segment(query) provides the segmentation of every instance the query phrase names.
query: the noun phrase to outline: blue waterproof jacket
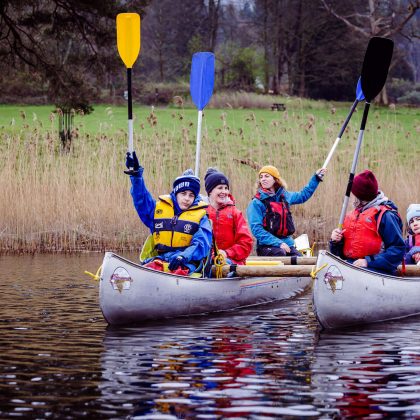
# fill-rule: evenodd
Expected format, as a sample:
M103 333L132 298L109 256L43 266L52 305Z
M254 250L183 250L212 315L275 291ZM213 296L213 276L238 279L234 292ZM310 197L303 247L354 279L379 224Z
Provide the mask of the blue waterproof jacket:
M367 269L380 273L391 274L395 274L397 267L403 261L405 246L402 234L402 222L400 217L397 212L388 210L383 215L379 225L378 232L382 239L383 243L383 249L379 254L367 256L365 258L368 264ZM344 242L343 240L339 242L330 241L330 252L344 259L343 250ZM392 201L388 200L381 203L389 206L396 210L398 209ZM349 262L353 262L355 260L348 260Z
M260 189L257 191L261 194L259 199L254 197L248 206L247 211L247 218L252 233L257 241L257 246L269 246L280 247L281 243L286 243L289 247L294 245L294 239L290 236L280 239L264 229L263 222L266 212L266 207L262 201L263 200L269 197L275 196L277 202L281 202L281 195L283 195L286 202L290 205L300 204L306 202L314 193L320 182L317 176L314 174L306 186L300 192L290 192L280 187L276 192L270 195Z
M187 265L191 272L197 268L192 264L188 264L191 261L201 261L209 255L212 243L212 230L210 222L206 214L200 221L199 228L193 236L189 247L182 251L170 251L158 256L165 261L169 261L174 258L180 255L186 258ZM149 228L151 233L153 233L154 225L154 214L156 205L156 201L147 189L144 180L142 176L130 176L132 186L130 191L132 196L134 205L140 218L145 225ZM179 214L181 211L176 204L176 199L171 192L171 197L174 204L174 209ZM194 205L200 201L200 196L197 196L193 204Z
M419 253L420 253L420 246L412 245L415 243L414 239L414 235L409 235L405 242L405 263L408 264L416 264L416 263L413 258L414 254Z

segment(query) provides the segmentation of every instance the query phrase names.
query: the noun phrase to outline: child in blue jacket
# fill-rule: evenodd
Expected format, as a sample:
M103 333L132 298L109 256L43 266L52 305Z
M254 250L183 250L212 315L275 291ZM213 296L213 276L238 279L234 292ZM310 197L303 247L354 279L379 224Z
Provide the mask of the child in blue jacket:
M407 212L408 236L405 242L405 260L406 264L415 264L420 265L420 204L412 204L408 207Z
M160 196L158 200L154 199L146 187L143 176L143 167L140 166L135 151L131 155L127 152L126 165L129 170L124 172L130 175L131 183L131 193L134 205L141 220L150 230L154 240L154 245L159 259L169 263L169 270L178 273L180 269L187 269L189 273L194 272L204 259L209 255L212 242L212 229L206 211L208 204L199 199L200 183L199 178L195 177L192 170L188 170L181 176L174 180L172 193ZM152 268L158 268L155 264Z

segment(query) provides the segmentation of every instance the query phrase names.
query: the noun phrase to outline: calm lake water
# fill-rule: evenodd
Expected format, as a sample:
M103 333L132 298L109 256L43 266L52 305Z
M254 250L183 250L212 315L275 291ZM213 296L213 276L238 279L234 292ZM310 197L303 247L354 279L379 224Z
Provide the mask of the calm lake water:
M90 254L81 256L44 255L32 257L0 257L0 352L0 418L73 418L200 419L245 418L256 419L279 418L420 418L420 317L331 333L319 332L311 308L311 293L280 303L229 312L225 314L151 323L138 327L111 329L107 327L99 308L97 283L83 274L84 270L95 271L102 261L102 254Z

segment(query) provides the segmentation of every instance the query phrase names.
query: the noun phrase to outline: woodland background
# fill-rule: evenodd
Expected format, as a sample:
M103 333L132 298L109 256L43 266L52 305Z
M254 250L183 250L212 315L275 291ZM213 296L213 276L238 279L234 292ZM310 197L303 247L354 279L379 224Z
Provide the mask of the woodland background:
M393 39L396 46L387 85L380 100L384 103L397 102L420 104L420 89L419 0L170 0L0 0L0 103L53 104L65 108L79 108L88 113L94 103L124 103L125 73L116 49L115 19L117 12L138 12L142 18L140 57L134 67L134 102L146 104L168 104L176 95L187 96L191 56L196 51L214 51L216 56L216 90L253 91L329 100L353 100L354 89L368 39L373 36L385 36Z

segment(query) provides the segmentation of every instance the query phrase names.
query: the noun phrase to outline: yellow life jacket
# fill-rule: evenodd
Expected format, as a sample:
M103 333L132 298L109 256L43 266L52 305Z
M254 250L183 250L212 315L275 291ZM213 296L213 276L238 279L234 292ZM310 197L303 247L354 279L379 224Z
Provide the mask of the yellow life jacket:
M174 206L172 200L169 195L164 195L159 197L159 199L156 204L154 215L154 222L153 237L156 249L160 252L165 252L183 250L190 246L193 235L198 231L201 219L206 215L206 209L209 205L202 201L179 214L175 217L174 210Z

